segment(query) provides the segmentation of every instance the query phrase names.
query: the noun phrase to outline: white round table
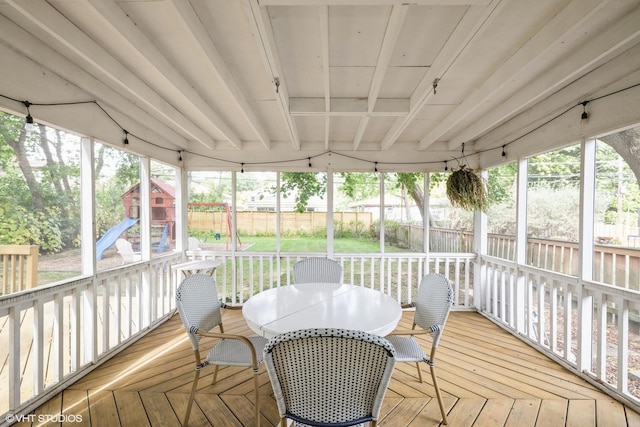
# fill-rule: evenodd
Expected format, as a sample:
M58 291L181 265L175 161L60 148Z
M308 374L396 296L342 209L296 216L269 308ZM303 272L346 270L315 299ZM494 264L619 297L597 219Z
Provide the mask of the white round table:
M283 286L258 293L245 302L242 311L247 324L256 334L269 338L289 331L312 328L338 328L364 331L373 334L384 336L394 330L402 315L401 305L392 298L379 291L354 285L325 283L307 283L302 284Z

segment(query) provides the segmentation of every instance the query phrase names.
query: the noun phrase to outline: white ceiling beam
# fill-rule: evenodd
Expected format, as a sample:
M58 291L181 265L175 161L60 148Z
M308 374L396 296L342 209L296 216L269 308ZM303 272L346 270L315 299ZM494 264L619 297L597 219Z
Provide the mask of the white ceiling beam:
M16 52L31 60L40 67L50 70L43 74L43 78L47 79L47 84L54 86L53 79L49 76L56 76L65 81L65 92L69 92L69 98L65 98L63 102L85 101L72 93L76 90L69 86L69 82L93 99L99 100L111 115L117 110L119 115L128 116L131 121L137 121L144 129L144 133L152 133L154 137L145 136L168 147L173 146L184 149L188 148L188 141L165 122L157 119L141 108L130 102L99 79L82 69L74 62L63 56L41 41L0 15L0 40L6 41ZM134 130L133 123L119 123L134 134L142 135L143 131ZM121 139L122 135L119 128L114 139ZM36 97L30 97L31 102L40 102ZM92 127L101 128L100 124L95 123ZM88 136L98 137L95 133ZM83 114L87 109L83 107ZM110 140L105 138L105 143Z
M476 89L445 118L421 139L419 146L422 151L435 142L441 140L444 135L463 122L489 102L494 102L510 95L514 89L521 86L539 72L539 67L547 63L544 58L566 48L560 41L572 34L578 28L585 24L588 18L601 9L598 5L605 2L598 0L575 0L566 7L561 10L532 37L527 39L525 43L492 74L483 79L483 85ZM462 141L456 140L450 143L458 146Z
M112 0L85 0L86 3L92 6L96 13L104 19L104 23L116 32L138 53L139 57L145 60L150 66L146 72L156 71L156 76L164 81L164 85L175 88L176 99L181 98L180 105L184 111L190 110L194 122L199 124L200 128L214 127L223 134L228 141L237 148L241 148L241 142L239 137L204 99L191 83L186 81L182 74L171 64L155 45L129 18L125 12Z
M136 76L127 69L100 46L62 15L47 2L31 0L6 0L6 3L47 34L68 49L71 55L70 60L77 63L82 62L87 68L96 70L96 76L99 80L110 83L111 87L124 93L128 99L145 106L148 111L159 119L171 124L186 134L189 138L199 142L210 149L216 142L189 120L178 110L168 103Z
M172 4L185 24L191 31L192 40L196 46L198 46L209 61L213 68L217 79L224 85L254 132L266 149L270 148L270 140L266 132L248 102L244 94L236 81L233 77L234 73L230 71L222 56L209 36L201 21L187 0L172 0Z
M487 6L492 0L259 0L260 5L265 6L315 6L319 5L330 6L389 6L410 5L433 6Z
M292 146L295 150L300 150L300 138L293 118L289 113L289 98L288 91L281 62L279 56L269 16L266 7L261 7L257 0L243 0L246 15L258 47L259 52L265 66L268 75L272 76L273 81L276 92L276 98L279 110L286 124Z
M487 29L500 10L507 2L502 0L494 0L486 7L470 7L454 30L417 87L411 97L409 114L403 120L396 120L382 140L381 145L381 150L388 150L396 141L402 133L414 120L424 105L434 94L433 83L436 79L444 76L449 68L453 65L460 54L469 43Z
M622 55L620 55L570 84L496 128L485 134L476 141L476 149L481 151L510 144L548 121L562 112L586 100L590 97L598 95L599 91L609 88L614 84L626 85L625 80L629 76L637 74L640 69L640 44L638 44ZM574 113L574 120L579 122L582 108L576 108ZM587 111L592 110L592 105L587 105ZM631 81L638 81L632 77ZM554 126L553 122L548 126ZM506 152L510 152L509 147Z
M329 46L329 27L328 6L319 6L319 20L322 56L323 78L324 95L325 105L325 112L329 112L331 108L331 92ZM325 118L325 128L324 135L325 149L329 149L329 144L330 126L331 120L328 114Z
M633 12L627 14L614 26L607 27L603 32L599 32L586 43L566 56L563 62L544 72L540 77L524 86L515 94L483 115L481 119L467 127L450 142L456 144L475 136L482 135L512 117L523 112L600 66L636 44L640 43L640 8L636 8Z
M408 9L408 5L397 5L392 7L391 13L379 53L368 95L368 113L373 111L380 91L395 47L407 14ZM353 149L357 151L369 121L369 116L361 118L353 143Z
M409 99L405 98L384 98L378 99L374 107L373 111L369 111L369 103L367 99L359 98L332 98L330 101L330 109L326 112L325 102L325 98L290 98L290 114L293 116L354 116L405 117L409 112Z

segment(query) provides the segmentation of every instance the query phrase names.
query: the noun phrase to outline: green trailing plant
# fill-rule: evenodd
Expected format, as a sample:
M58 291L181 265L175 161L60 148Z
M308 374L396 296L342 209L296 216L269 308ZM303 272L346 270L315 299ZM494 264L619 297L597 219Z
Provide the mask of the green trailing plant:
M486 186L482 178L478 175L466 165L462 165L451 173L447 180L446 190L447 196L453 206L468 210L477 210L486 212L489 204Z

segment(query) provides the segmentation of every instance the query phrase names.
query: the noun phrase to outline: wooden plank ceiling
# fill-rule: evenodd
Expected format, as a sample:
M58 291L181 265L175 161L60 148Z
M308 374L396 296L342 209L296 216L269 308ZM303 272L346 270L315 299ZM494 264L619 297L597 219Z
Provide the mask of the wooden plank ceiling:
M256 170L306 170L311 162L314 169L387 170L443 170L443 163L466 154L483 153L485 165L501 162L502 146L522 155L546 148L517 143L520 137L566 109L578 106L576 118L579 124L580 104L639 76L640 9L638 0L550 0L528 1L496 0L91 0L0 0L0 109L26 115L25 100L33 103L29 111L39 122L52 123L121 147L125 129L129 135L129 150L177 164L179 156L187 167ZM479 164L480 155L468 161Z

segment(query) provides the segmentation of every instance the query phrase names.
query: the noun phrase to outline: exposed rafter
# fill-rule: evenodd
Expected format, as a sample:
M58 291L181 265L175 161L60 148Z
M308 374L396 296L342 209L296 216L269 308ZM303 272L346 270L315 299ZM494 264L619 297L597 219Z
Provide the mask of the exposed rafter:
M174 146L184 149L189 147L189 141L179 134L168 124L150 115L140 107L129 104L125 98L95 77L79 67L76 63L61 55L8 20L0 14L0 39L10 43L16 51L20 52L26 57L47 57L48 73L42 73L46 86L55 86L56 77L65 81L73 81L80 89L92 94L95 99L101 99L110 114L115 115L117 110L119 116L126 114L132 119L145 124L145 135L153 135L153 139L168 147ZM23 70L22 75L27 77L32 70ZM78 101L79 99L73 96L67 101ZM9 62L9 57L3 59ZM97 127L98 123L92 124ZM119 138L120 133L116 132Z
M120 35L124 43L128 43L136 53L150 65L149 72L155 72L156 78L163 79L165 88L173 87L174 100L181 96L179 105L184 114L190 116L192 121L198 123L200 128L205 129L213 127L222 133L229 142L237 148L241 148L241 141L235 131L231 129L219 115L202 97L198 92L166 58L147 37L126 15L112 0L85 0L94 8L95 12L103 16L105 24L109 26ZM130 87L131 92L138 88Z
M370 87L367 102L367 112L372 113L376 104L380 90L399 36L408 10L408 5L395 5L392 9L388 24L386 30ZM359 146L370 119L369 114L360 119L360 121L353 144L356 151Z
M322 56L323 84L324 92L324 109L325 113L329 113L331 109L331 89L330 72L329 43L329 13L328 6L319 6L318 9L319 15L320 37ZM329 149L329 143L331 120L330 116L327 114L325 118L324 141L325 149ZM289 101L293 103L293 99Z
M411 97L410 112L405 118L396 120L383 139L381 145L382 150L388 150L396 141L401 134L416 117L423 107L434 94L434 87L433 82L445 75L447 70L454 64L460 54L469 43L483 31L487 29L499 10L506 3L501 0L493 0L488 7L469 7L464 16L451 35L414 92Z
M289 98L288 91L277 49L273 32L266 7L261 7L257 0L243 0L246 14L258 45L258 50L262 58L267 71L273 78L274 90L278 108L286 123L291 143L294 149L300 149L300 140L293 117L289 113Z
M450 146L458 144L473 135L482 135L498 125L531 107L564 88L578 77L589 73L607 61L611 60L624 51L640 42L640 8L626 15L621 22L613 26L607 23L604 30L594 35L590 42L573 51L571 55L567 58L573 66L569 68L563 62L545 70L539 77L523 86L518 92L502 102L450 140ZM575 24L573 29L584 28L584 19L598 17L601 7L597 6ZM564 43L569 37L566 33L556 44ZM527 64L527 68L536 68L536 63L533 61ZM559 28L570 28L566 23L560 23ZM571 9L568 16L575 17L576 11ZM487 96L494 98L498 95L494 93ZM581 7L585 2L581 2L575 7ZM544 62L537 58L538 62Z
M513 87L521 87L534 76L538 74L541 67L547 62L540 59L564 48L562 44L572 41L567 36L584 25L587 19L593 16L605 2L594 0L585 1L581 0L575 0L554 16L536 36L528 39L516 53L488 78L484 79L483 85L466 98L455 110L455 114L449 116L439 124L420 141L420 149L424 149L439 139L455 126L463 122L478 110L484 103L493 102L497 104L511 93ZM465 141L460 137L450 142L450 146L456 146ZM543 89L546 91L557 90L557 87ZM574 72L567 69L568 74Z
M111 86L118 89L137 102L146 106L147 110L163 120L168 122L188 135L195 140L210 148L214 146L214 141L180 112L164 100L151 88L117 61L97 43L92 40L46 2L24 2L20 1L8 0L8 4L62 45L69 51L70 59L80 61L87 67L95 71Z
M233 76L233 72L229 68L203 26L201 21L187 0L172 0L173 5L191 32L193 43L201 49L204 56L208 59L212 66L217 78L226 88L230 93L232 98L235 102L262 144L267 148L270 148L271 143L267 134L246 99L241 89Z

